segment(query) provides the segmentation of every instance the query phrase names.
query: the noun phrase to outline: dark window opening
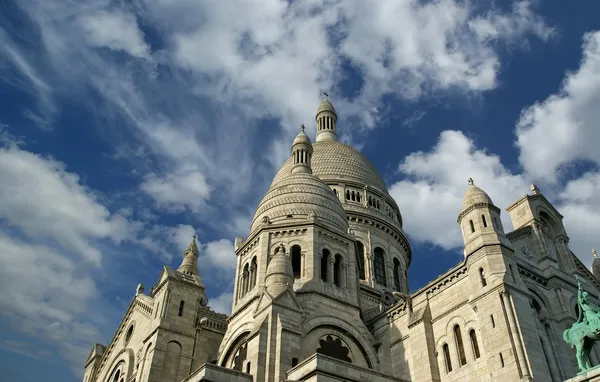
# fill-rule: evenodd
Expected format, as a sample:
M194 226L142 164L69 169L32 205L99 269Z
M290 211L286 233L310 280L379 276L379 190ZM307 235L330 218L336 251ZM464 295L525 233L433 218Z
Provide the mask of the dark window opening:
M359 240L357 243L358 252L357 255L358 265L359 279L361 280L365 280L366 278L365 274L364 257L365 253L364 246Z
M457 324L454 328L454 333L455 337L456 345L458 352L459 358L459 362L460 366L464 366L467 362L466 356L463 344L460 328Z
M337 254L336 253L334 264L334 272L333 276L334 280L333 280L335 285L339 287L341 287L342 275L342 260L341 255Z
M336 337L335 340L330 334L324 339L319 340L319 347L316 352L322 354L344 361L349 362L353 362L349 356L349 349L344 345L340 339Z
M476 359L480 358L480 353L478 344L475 331L474 329L471 329L469 333L470 338L472 346L474 357Z
M501 367L504 368L505 364L504 365L504 360L502 354L503 353L499 353L500 363L501 361Z
M443 350L445 364L446 368L446 372L448 373L452 371L452 365L450 356L449 347L447 344L444 344L442 348Z
M487 227L487 222L485 216L485 215L480 216L482 217L482 222L484 227Z
M481 283L483 288L484 287L487 286L487 282L485 276L485 272L483 268L480 268L479 270Z
M294 358L296 357L292 358L292 367L293 367L297 366L299 362L298 358Z
M401 291L400 272L400 263L398 259L394 257L394 266L393 270L394 274L393 273L394 279L394 285L397 291Z
M301 247L297 245L293 245L291 249L291 258L293 273L294 278L296 278L296 279L301 277Z
M181 316L183 315L184 305L184 301L182 300L179 305L178 316L182 317Z
M247 362L246 367L246 373L249 374L250 374L251 366L251 362Z
M491 322L492 326L492 328L495 328L495 324L494 317L493 315L490 315Z
M384 250L378 247L374 250L374 270L375 280L379 285L387 286L385 271L385 263Z
M327 282L327 269L329 256L329 252L327 249L323 249L323 252L321 258L321 267L320 271L321 275L321 279L326 282Z
M475 231L475 229L474 224L472 220L470 220L469 223L470 223L471 233L474 233Z

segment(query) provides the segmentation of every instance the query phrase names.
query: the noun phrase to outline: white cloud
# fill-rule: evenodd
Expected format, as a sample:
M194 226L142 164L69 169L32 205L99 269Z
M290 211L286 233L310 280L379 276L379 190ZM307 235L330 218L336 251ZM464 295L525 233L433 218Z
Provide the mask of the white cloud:
M207 243L202 246L202 251L199 262L202 262L203 266L207 265L217 269L223 270L229 272L233 272L235 269L237 259L233 244L230 240L223 239Z
M199 211L205 204L210 195L210 188L203 174L197 171L180 174L168 174L163 177L158 177L153 174L148 175L141 187L142 190L151 196L159 203L171 207L176 210L181 210L188 206L194 212Z
M91 14L81 16L78 21L81 27L85 32L85 36L89 44L93 46L106 47L115 50L122 50L135 57L145 58L149 56L149 47L144 41L144 36L138 27L136 19L134 15L118 10L110 12L101 10Z
M0 176L3 185L0 189L0 215L8 225L19 229L33 240L44 239L51 239L63 246L65 249L74 251L98 266L101 260L101 254L95 247L93 239L111 239L115 242L120 242L130 233L127 220L119 215L112 215L97 199L96 195L81 184L77 175L66 171L64 164L20 149L16 144L0 148Z
M61 356L79 369L89 348L81 349L81 343L90 344L101 337L101 332L89 316L85 321L81 320L89 311L89 303L98 297L99 292L95 283L78 264L64 255L44 246L28 244L0 232L0 261L3 265L0 269L0 309L2 317L15 329L33 338L37 338L56 346Z
M233 294L229 292L225 292L220 295L214 298L209 299L208 306L214 311L219 313L230 314L231 312L233 298Z
M597 125L600 118L600 59L600 32L593 32L585 35L583 47L583 55L579 69L567 74L558 93L552 95L542 102L534 104L523 111L517 126L517 144L520 149L520 161L530 177L549 183L557 182L564 173L563 169L575 161L586 160L600 164L597 144L600 140L600 130Z
M437 145L429 152L418 152L409 154L400 165L400 171L407 178L390 186L390 193L397 202L403 217L405 231L417 242L428 242L446 249L454 249L463 245L460 230L456 220L461 208L462 197L467 189L467 180L471 176L477 185L489 194L495 205L502 209L527 192L527 183L521 176L510 173L502 164L498 156L476 147L474 142L466 137L461 131L447 131L441 132ZM507 213L503 213L503 226L508 230L510 219Z

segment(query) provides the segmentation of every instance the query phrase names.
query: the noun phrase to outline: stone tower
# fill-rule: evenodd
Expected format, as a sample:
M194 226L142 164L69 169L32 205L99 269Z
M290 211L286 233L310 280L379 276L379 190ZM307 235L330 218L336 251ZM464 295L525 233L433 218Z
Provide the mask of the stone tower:
M84 381L111 381L122 382L134 380L138 382L179 382L203 364L214 359L226 328L226 316L212 311L207 305L208 301L204 284L198 274L198 263L199 251L195 237L184 251L184 256L180 267L176 270L165 265L157 282L148 295L144 293L143 285L139 284L135 295L115 335L107 347L95 345L86 365Z
M259 381L279 381L291 367L319 351L331 356L352 358L354 363L366 367L377 362L367 350L372 337L361 319L355 236L349 233L347 217L339 199L329 186L312 174L311 161L313 150L311 141L306 135L303 127L291 146L291 164L285 176L271 187L257 208L251 227L251 232L246 240L236 239L237 270L233 309L228 330L220 348L219 365L250 373Z

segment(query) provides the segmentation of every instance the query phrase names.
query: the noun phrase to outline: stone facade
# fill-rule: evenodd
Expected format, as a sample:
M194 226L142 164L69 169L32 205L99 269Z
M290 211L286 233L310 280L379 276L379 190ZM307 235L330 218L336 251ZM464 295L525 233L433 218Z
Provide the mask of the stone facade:
M576 318L577 273L594 299L599 295L600 283L569 249L569 240L560 214L536 187L507 208L515 230L506 233L501 221L501 210L470 178L458 218L464 242L464 260L419 290L409 294L407 270L411 261L411 247L403 230L401 213L375 168L361 153L337 141L337 113L326 98L317 111L317 138L314 145L302 129L292 145L290 158L281 168L256 211L248 237L235 239L236 276L231 316L215 313L208 307L205 287L198 274L198 248L194 239L185 252L178 271L165 266L156 284L146 295L141 284L109 346L95 344L86 363L84 382L307 381L562 381L578 374L574 353L562 339L562 333ZM600 353L594 348L591 362L600 363Z

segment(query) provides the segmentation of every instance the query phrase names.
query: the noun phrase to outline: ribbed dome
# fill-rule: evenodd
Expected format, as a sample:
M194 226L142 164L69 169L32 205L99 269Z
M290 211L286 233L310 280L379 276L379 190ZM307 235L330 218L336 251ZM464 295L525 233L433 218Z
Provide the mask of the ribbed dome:
M321 112L322 111L331 111L335 113L336 113L335 109L332 103L326 98L325 98L318 107L317 114Z
M318 178L312 174L306 173L300 173L290 174L291 159L286 169L286 177L281 174L280 181L272 185L260 203L255 213L251 227L251 231L257 229L266 216L271 223L284 222L287 218L296 221L308 219L310 215L315 214L317 219L323 220L342 231L347 233L348 227L347 217L339 200L330 188Z
M324 141L314 143L311 164L313 174L325 181L339 181L348 180L379 189L380 191L387 192L387 188L381 176L375 168L366 157L352 147L337 141ZM272 182L272 186L281 181L284 177L288 175L293 164L292 158L289 158L284 164L279 171Z
M474 185L473 181L471 179L469 182L469 186L463 197L462 202L462 209L463 211L475 204L483 203L487 203L493 206L493 203L491 199L486 192L485 192L480 188Z
M293 146L297 144L303 144L312 145L312 143L309 137L305 134L304 129L304 127L302 127L302 129L298 135L297 135L292 144L292 146Z

